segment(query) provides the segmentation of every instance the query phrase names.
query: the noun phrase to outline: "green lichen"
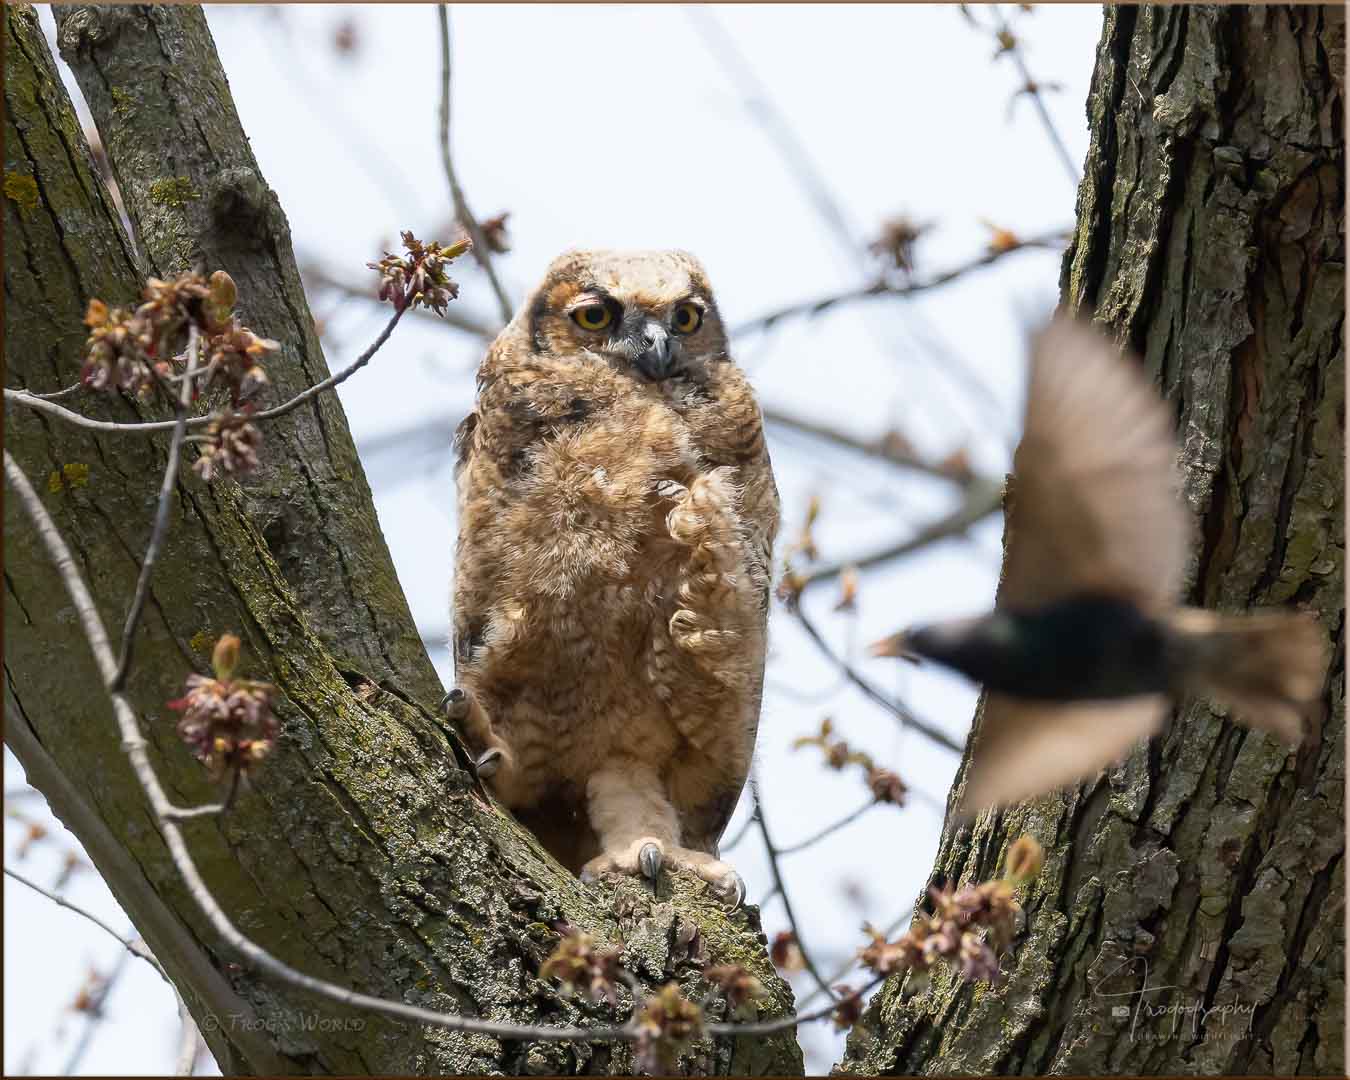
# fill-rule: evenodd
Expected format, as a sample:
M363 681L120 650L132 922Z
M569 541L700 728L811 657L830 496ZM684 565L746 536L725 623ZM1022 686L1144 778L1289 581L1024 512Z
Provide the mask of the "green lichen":
M53 470L48 479L48 491L54 494L66 490L87 486L90 468L87 464L79 463L70 463L63 466L61 470Z
M11 171L5 173L3 189L5 196L15 202L21 210L32 211L36 210L39 204L38 186L35 180L29 175Z
M156 181L149 186L150 198L157 203L177 209L182 207L186 202L200 198L199 194L193 187L188 177L178 176Z
M123 116L127 115L134 109L134 102L130 93L121 87L114 87L109 90L114 112Z

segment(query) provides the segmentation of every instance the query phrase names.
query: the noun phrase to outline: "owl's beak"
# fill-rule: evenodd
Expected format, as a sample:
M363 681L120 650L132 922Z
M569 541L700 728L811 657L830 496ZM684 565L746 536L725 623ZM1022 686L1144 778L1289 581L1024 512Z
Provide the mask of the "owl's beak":
M675 371L677 362L673 354L669 332L667 328L659 322L649 321L642 327L640 341L641 350L636 357L635 364L642 375L650 381L659 381L670 377Z

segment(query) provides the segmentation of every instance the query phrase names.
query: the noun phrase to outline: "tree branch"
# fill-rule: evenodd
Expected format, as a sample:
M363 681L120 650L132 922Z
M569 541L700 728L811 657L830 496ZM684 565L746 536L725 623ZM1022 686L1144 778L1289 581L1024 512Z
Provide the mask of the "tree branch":
M869 698L896 717L906 729L912 729L943 748L959 754L963 747L940 729L920 719L904 706L886 695L860 676L845 659L836 655L815 626L805 615L799 600L792 605L793 614L822 654L839 668L846 678Z
M945 272L923 280L912 280L898 283L882 279L868 285L810 301L795 303L744 322L731 330L733 337L756 331L765 330L782 320L797 317L814 317L839 305L880 298L903 298L942 287L972 272L989 266L1014 253L1032 249L1054 249L1062 247L1068 234L1067 230L1061 229L1012 244L989 249L981 255Z
M867 812L879 805L879 800L873 799L860 806L843 817L822 828L805 839L777 850L778 856L787 856L810 848L821 840L846 827L863 816Z
M117 434L147 434L178 429L181 420L128 423L97 420L80 414L25 391L4 388L5 401L26 406L88 430ZM282 404L254 414L250 419L255 422L267 421L285 415L316 396L339 385L367 365L388 339L407 310L396 311L371 345L345 368L318 383L304 389ZM183 423L187 429L207 427L215 417L211 414L186 418Z
M796 416L771 408L764 408L762 417L767 424L787 427L802 433L898 466L921 472L947 481L964 485L973 482L975 478L972 474L964 474L945 468L941 465L918 457L891 433L872 440L863 439L831 426Z
M778 859L780 853L774 844L764 816L758 785L758 779L753 770L750 780L753 807L752 818L757 824L767 853L774 882L774 892L781 898L785 914L803 961L804 967L821 990L833 997L833 991L820 974L806 946L785 885Z
M90 912L53 891L47 889L7 866L4 868L5 875L21 883L56 904L79 915L96 926L114 939L128 952L150 964L169 985L173 984L164 968L144 944L136 939L126 939L114 928Z
M1024 90L1032 100L1042 124L1060 162L1075 188L1081 183L1081 174L1045 105L1043 93L1038 82L1032 78L1021 47L1020 41L1012 32L998 4L991 4L989 8L993 16L1000 41L1007 41L1011 43L1005 50L1011 57L1024 83Z
M488 342L495 339L503 324L492 324L464 311L457 305L439 314L421 306L414 309L413 314L427 321L434 321L465 332ZM320 289L325 289L338 293L347 298L365 301L375 305L383 305L373 290L340 279L326 270L316 262L306 262L301 270L302 280Z
M496 297L503 323L509 323L514 313L512 304L500 282L491 261L491 253L480 225L469 209L464 193L455 173L451 151L450 130L451 106L451 43L448 11L446 4L437 4L437 10L440 32L441 62L440 145L443 166L457 218L468 234L472 242L471 253L486 275Z
M180 386L173 431L150 540L146 549L132 602L125 620L117 669L109 683L111 690L118 691L124 687L132 658L135 634L148 592L152 573L167 535L173 494L177 483L179 463L188 417L188 408L192 399L200 354L200 336L196 323L190 323L186 370Z
M1003 502L1003 485L984 479L972 484L960 506L951 513L925 527L911 537L857 557L825 564L810 572L800 576L795 583L801 594L813 586L836 577L849 567L859 571L882 565L912 554L927 546L964 533L983 519L1001 510Z

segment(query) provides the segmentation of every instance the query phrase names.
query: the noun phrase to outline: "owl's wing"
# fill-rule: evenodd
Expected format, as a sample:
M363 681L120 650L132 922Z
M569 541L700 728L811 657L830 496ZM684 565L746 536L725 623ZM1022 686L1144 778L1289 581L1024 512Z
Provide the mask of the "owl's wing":
M742 452L735 478L741 492L739 507L745 546L745 565L759 598L760 654L756 659L755 680L751 694L753 705L748 716L745 737L747 767L756 742L762 704L765 666L767 657L767 622L772 593L773 547L780 521L780 503L758 408L752 402L753 418L741 431L749 437L748 450ZM741 774L727 790L719 791L702 817L706 822L707 850L716 853L718 841L731 819L747 778Z
M1154 695L1125 699L1117 702L1060 704L1023 701L997 694L988 694L969 772L955 813L961 820L986 809L1029 799L1089 778L1123 758L1136 743L1156 733L1167 711L1167 698Z
M1010 504L1007 568L998 603L1002 606L1036 606L1070 594L1091 591L1129 597L1147 607L1173 603L1180 586L1190 526L1177 492L1176 450L1169 411L1140 368L1094 329L1062 317L1037 336L1033 348L1023 437L1015 455Z

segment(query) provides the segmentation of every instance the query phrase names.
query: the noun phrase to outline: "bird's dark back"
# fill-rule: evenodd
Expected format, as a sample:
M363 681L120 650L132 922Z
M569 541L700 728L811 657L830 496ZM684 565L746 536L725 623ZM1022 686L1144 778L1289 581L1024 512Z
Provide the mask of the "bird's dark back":
M1128 601L1106 596L1082 595L1031 610L1001 610L959 642L943 650L947 655L933 656L982 682L988 689L1023 698L1058 701L1120 698L1167 691L1172 678L1164 628Z

